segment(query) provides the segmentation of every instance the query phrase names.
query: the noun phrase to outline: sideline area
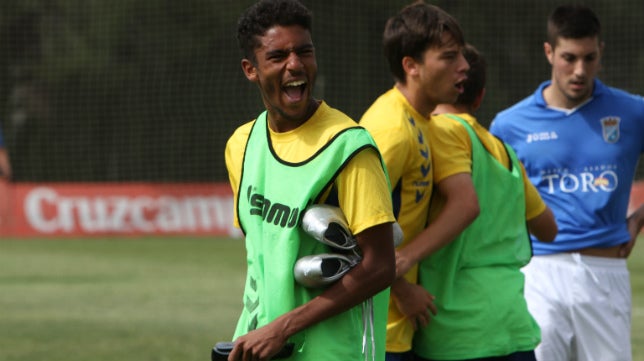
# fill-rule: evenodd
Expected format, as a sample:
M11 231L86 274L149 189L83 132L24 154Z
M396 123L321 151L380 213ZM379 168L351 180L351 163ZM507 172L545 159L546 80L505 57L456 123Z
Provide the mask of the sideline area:
M232 193L227 183L175 183L171 184L151 183L63 183L41 184L0 182L0 237L30 238L49 237L140 236L144 235L163 236L171 235L241 237L239 230L233 227L233 204ZM632 188L627 215L644 202L644 180L635 182Z

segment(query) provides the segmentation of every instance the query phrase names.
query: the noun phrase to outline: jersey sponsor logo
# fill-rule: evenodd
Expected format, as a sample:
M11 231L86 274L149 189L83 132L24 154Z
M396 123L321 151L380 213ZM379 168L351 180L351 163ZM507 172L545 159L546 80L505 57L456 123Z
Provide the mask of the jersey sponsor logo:
M577 174L568 172L544 172L541 178L547 182L547 190L550 195L558 191L565 193L571 193L580 192L584 193L613 192L618 187L619 181L618 176L616 171L616 167L602 166L596 166L585 169Z
M256 311L260 304L259 296L255 295L256 299L253 300L247 293L245 297L244 305L249 314L253 314ZM258 324L258 316L256 312L248 323L247 327L247 331L251 331L256 329ZM250 277L248 285L253 292L253 293L257 293L257 282L254 277Z
M602 131L603 139L608 143L616 143L619 139L620 135L620 131L619 126L621 119L616 116L608 116L599 120L602 126Z
M415 189L415 202L420 203L425 197L426 191L430 183L427 179L430 175L432 169L431 165L430 148L425 142L425 137L423 131L417 127L415 119L411 115L407 114L407 120L414 128L416 132L416 138L418 145L418 151L421 157L424 161L419 167L421 177L413 182Z
M260 216L264 222L273 224L282 228L291 228L295 227L298 221L300 212L299 208L294 208L287 205L276 202L273 202L261 194L253 192L253 187L252 185L247 188L247 197L250 207L250 215L255 216Z
M558 137L557 133L554 131L543 131L545 132L531 133L527 134L526 137L526 143L530 143L544 141L556 140Z

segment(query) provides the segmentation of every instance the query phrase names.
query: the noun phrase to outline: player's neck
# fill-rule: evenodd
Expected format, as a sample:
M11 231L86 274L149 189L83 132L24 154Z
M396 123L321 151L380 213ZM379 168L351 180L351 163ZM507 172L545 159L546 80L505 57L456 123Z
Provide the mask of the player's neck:
M408 102L414 109L418 113L424 117L429 118L432 112L438 104L430 99L428 99L422 91L408 82L407 84L402 84L398 82L396 84L396 88L401 92Z
M556 87L553 83L548 86L543 90L542 95L544 100L548 107L567 110L571 110L575 109L589 101L592 95L592 90L588 95L581 98L570 98Z
M455 114L460 114L469 113L469 109L467 109L467 107L461 105L449 104L439 104L434 110L431 114L442 114L446 113Z

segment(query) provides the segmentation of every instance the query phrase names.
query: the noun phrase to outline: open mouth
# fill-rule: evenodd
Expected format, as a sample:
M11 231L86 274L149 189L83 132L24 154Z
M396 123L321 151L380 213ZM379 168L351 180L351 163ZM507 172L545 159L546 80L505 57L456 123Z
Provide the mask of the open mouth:
M459 94L461 94L463 93L465 89L464 88L464 84L465 80L461 80L463 81L458 82L455 84L455 88L456 88Z
M583 89L585 87L585 83L582 81L574 81L570 82L570 84L573 89Z
M302 100L304 96L306 88L307 83L301 79L297 81L293 81L285 84L282 89L290 101L296 102Z

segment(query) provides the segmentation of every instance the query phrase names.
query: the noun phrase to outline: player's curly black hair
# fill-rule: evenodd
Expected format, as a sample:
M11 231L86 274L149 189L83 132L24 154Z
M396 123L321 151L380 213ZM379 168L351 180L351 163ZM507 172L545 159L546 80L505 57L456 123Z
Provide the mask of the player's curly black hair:
M238 26L237 37L240 49L244 58L255 61L254 51L259 45L258 36L262 36L268 29L276 25L285 26L298 25L311 32L312 18L312 13L302 4L297 0L260 0L245 11L240 17L238 21Z
M455 104L460 105L464 105L470 107L474 104L479 95L485 87L486 83L486 71L487 65L484 56L471 44L467 43L463 48L462 52L470 67L467 73L468 78L463 85L464 91L459 95Z

